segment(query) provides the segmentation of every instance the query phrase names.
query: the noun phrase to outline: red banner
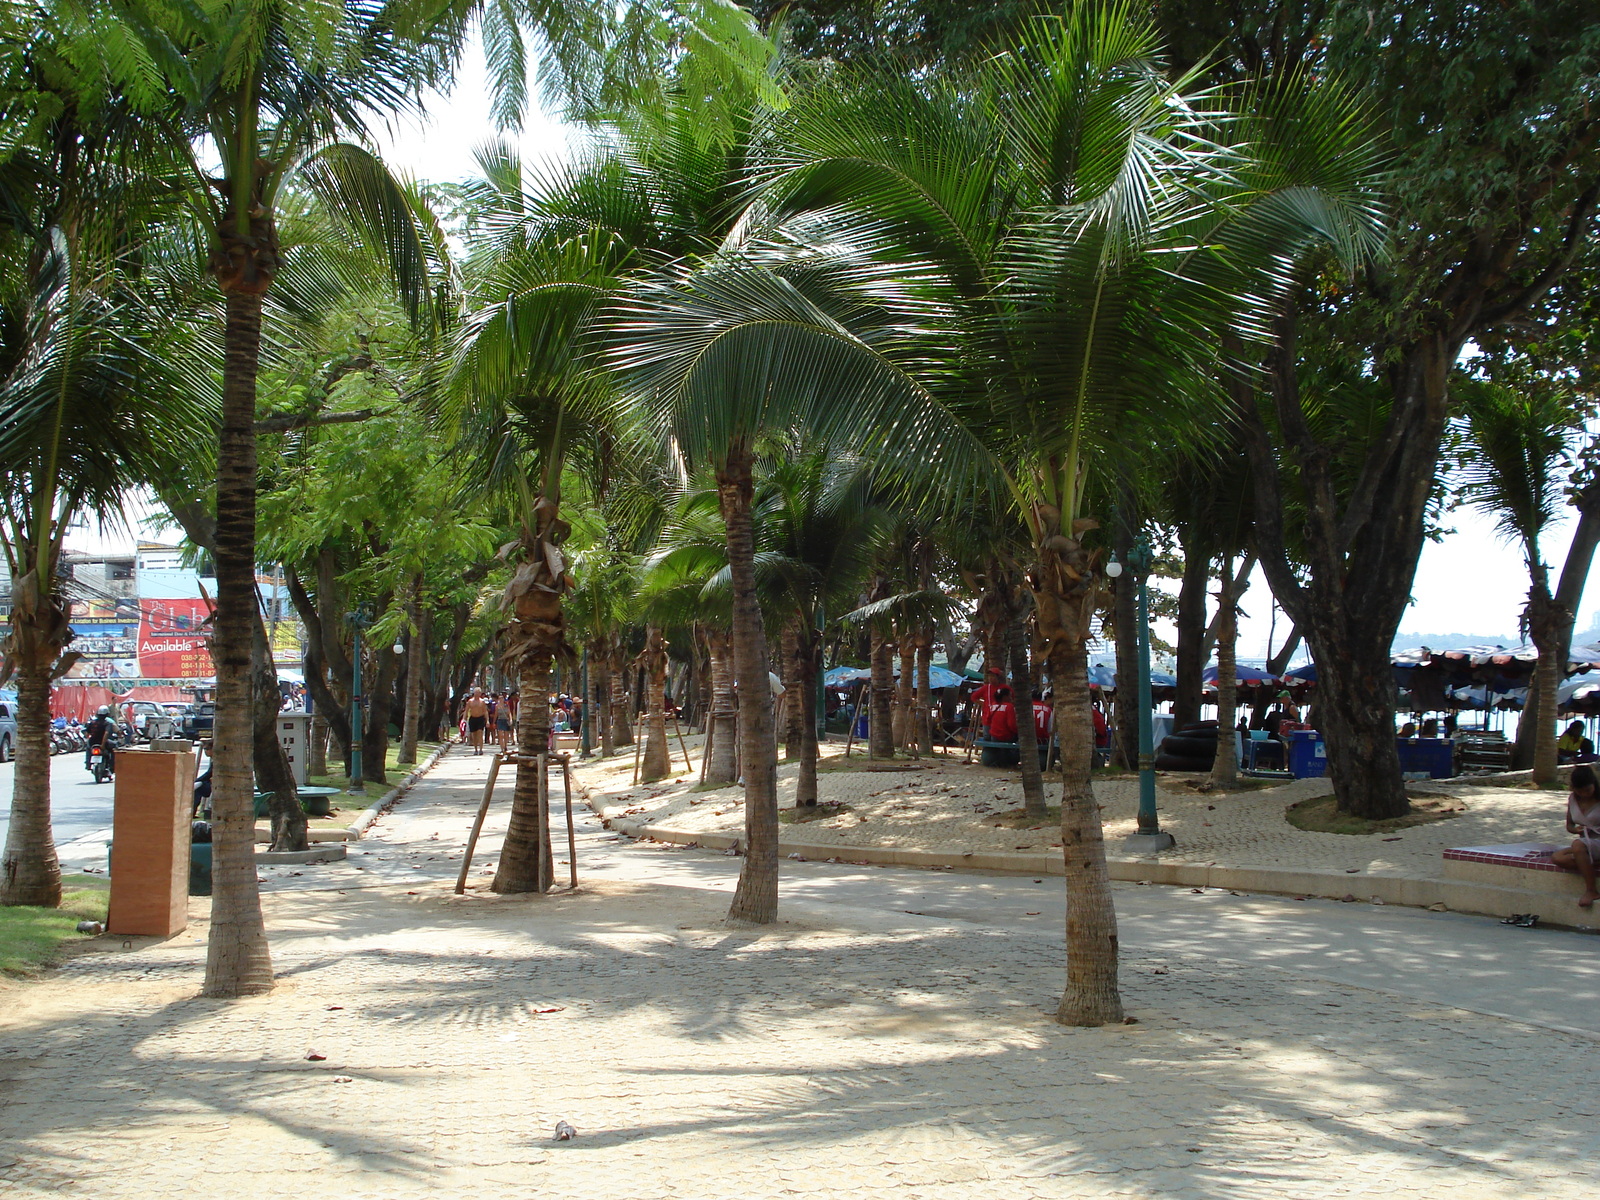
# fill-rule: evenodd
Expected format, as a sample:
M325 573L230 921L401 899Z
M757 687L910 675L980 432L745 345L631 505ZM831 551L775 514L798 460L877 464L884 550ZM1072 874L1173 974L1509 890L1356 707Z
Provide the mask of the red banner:
M195 679L212 677L216 673L208 647L209 629L203 626L210 614L210 607L204 599L145 599L140 602L141 609L137 651L140 676L147 679Z

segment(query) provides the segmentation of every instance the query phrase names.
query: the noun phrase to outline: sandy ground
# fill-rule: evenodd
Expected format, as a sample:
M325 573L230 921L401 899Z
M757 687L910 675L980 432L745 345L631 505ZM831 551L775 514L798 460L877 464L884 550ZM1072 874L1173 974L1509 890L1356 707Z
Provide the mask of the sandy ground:
M1192 791L1187 775L1160 775L1158 797L1162 824L1178 841L1162 858L1225 865L1436 875L1445 847L1563 840L1564 795L1433 781L1417 787L1462 801L1467 811L1460 816L1387 834L1359 836L1303 832L1288 823L1283 811L1294 802L1330 793L1326 779L1300 780L1266 788L1223 794ZM852 755L860 770L843 770L842 745L829 744L827 768L819 773L820 803L847 806L849 810L786 828L790 837L843 848L871 845L921 850L986 851L1041 851L1061 844L1053 825L997 826L996 816L1020 809L1023 799L1017 771L963 763L959 755L873 766ZM687 831L735 832L743 827L742 799L737 787L704 792L687 772L649 787L631 787L632 759L624 756L579 769L591 800L606 816L622 815ZM1136 829L1137 780L1130 777L1095 782L1110 851ZM779 769L780 805L792 808L797 766L783 763ZM1059 804L1059 778L1046 777L1047 799ZM691 758L698 769L698 749L690 743Z

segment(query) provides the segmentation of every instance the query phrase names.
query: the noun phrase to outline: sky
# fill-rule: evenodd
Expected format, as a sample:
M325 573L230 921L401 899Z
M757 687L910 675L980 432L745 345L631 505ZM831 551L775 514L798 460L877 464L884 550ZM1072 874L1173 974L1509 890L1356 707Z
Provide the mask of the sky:
M1518 618L1529 586L1522 554L1499 538L1488 519L1466 510L1453 514L1443 539L1426 544L1412 590L1412 603L1401 623L1402 634L1417 635L1404 643L1413 646L1431 635L1460 634L1509 645L1518 641ZM451 94L430 97L427 119L405 121L379 140L379 148L393 166L420 179L438 182L463 180L477 174L473 149L498 135L489 116L487 77L480 48L475 43L468 51L458 84ZM1243 598L1238 653L1242 661L1265 658L1272 626L1270 593L1259 570ZM543 113L533 112L517 139L524 162L568 155L582 140L572 128ZM1545 558L1559 570L1574 526L1569 520L1553 528L1545 543ZM1595 624L1600 598L1600 592L1586 596L1578 611L1577 628L1580 632ZM106 539L87 529L68 540L76 548L95 550ZM1175 628L1158 621L1155 633L1169 642L1175 640ZM1274 647L1281 644L1289 623L1278 613ZM124 533L110 537L113 543L124 547L130 538Z

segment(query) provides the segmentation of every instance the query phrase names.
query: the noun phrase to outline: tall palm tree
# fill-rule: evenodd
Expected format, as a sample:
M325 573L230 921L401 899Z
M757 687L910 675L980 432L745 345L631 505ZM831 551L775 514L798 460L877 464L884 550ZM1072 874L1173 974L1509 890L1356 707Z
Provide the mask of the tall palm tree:
M157 224L179 213L171 169L145 142L126 106L112 104L92 116L74 107L51 36L40 28L30 58L35 99L68 97L52 113L38 112L37 138L16 147L0 171L8 219L0 232L0 490L0 535L12 579L13 600L0 678L15 676L18 691L16 763L11 816L0 873L0 903L55 906L60 900L60 875L50 818L49 686L75 660L59 569L63 537L81 516L115 514L129 489L167 473L204 437L214 417L215 394L204 377L186 377L180 366L191 360L195 326L156 284L148 240L158 235ZM129 153L146 150L145 172L128 167Z
M1583 415L1567 392L1549 384L1518 387L1478 379L1462 389L1465 402L1462 423L1471 448L1462 463L1463 489L1469 503L1495 518L1500 534L1521 544L1531 581L1522 621L1538 652L1532 690L1539 726L1534 740L1533 778L1542 788L1559 786L1555 698L1567 665L1561 661L1564 628L1570 628L1572 614L1557 604L1540 544L1543 535L1558 518L1566 500L1568 470L1574 465L1573 452L1583 427Z
M1365 197L1319 197L1306 178L1345 143L1301 147L1302 174L1251 172L1252 154L1219 141L1225 114L1162 73L1155 34L1126 4L1082 5L1032 25L1015 50L995 56L970 75L908 79L845 76L804 96L762 145L760 205L746 231L753 258L763 236L800 244L819 262L874 261L877 300L899 318L890 337L852 325L863 304L830 310L801 288L797 251L766 271L721 263L636 302L617 324L630 345L618 359L637 371L673 436L713 460L728 480L730 522L743 516L738 499L751 431L768 420L795 421L804 398L835 389L829 423L873 407L892 424L891 446L916 444L916 422L889 414L887 399L926 398L929 412L961 412L1032 539L1036 626L1053 679L1063 754L1063 840L1069 896L1069 983L1057 1016L1065 1023L1098 1024L1119 1019L1115 925L1097 808L1088 784L1093 742L1086 681L1089 623L1103 590L1090 487L1157 441L1203 441L1221 396L1211 380L1215 328L1241 320L1267 285L1241 251L1259 247L1238 236L1225 275L1204 252L1223 228L1274 231L1277 275L1329 227L1360 248ZM747 807L747 822L762 820L765 796ZM1188 257L1207 277L1178 272ZM730 524L730 562L739 570ZM1309 209L1321 224L1297 221Z

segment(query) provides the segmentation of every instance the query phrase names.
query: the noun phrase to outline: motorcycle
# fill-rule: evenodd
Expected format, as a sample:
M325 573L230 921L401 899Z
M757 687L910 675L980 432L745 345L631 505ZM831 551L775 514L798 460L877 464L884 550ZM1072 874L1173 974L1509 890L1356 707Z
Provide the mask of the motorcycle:
M111 778L114 770L114 755L116 738L107 738L105 745L96 745L89 748L89 769L93 776L95 784L100 784Z

